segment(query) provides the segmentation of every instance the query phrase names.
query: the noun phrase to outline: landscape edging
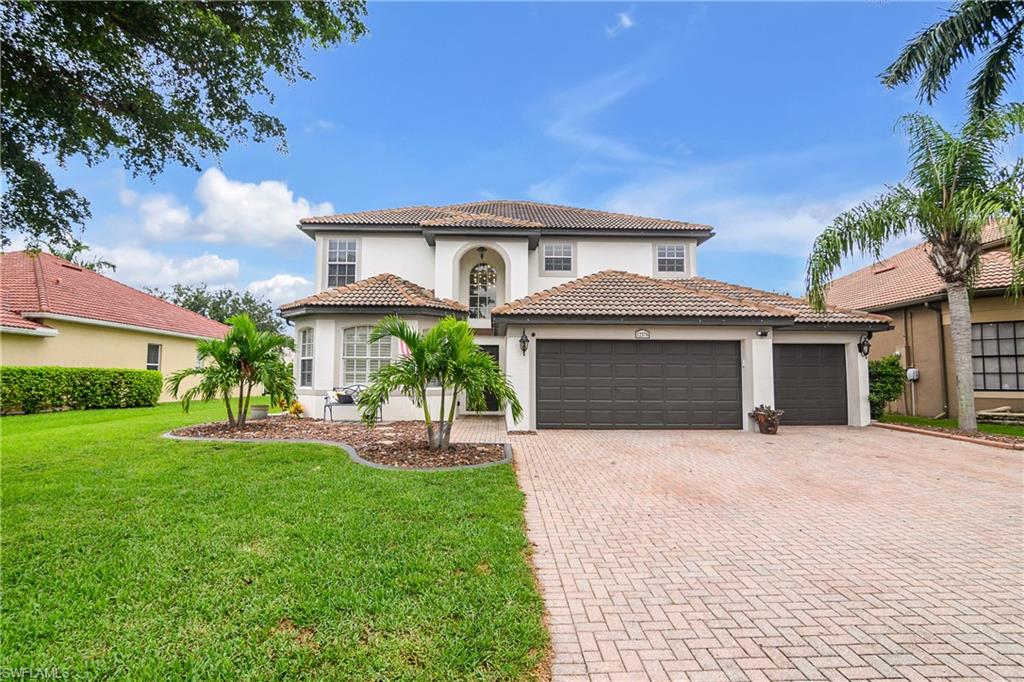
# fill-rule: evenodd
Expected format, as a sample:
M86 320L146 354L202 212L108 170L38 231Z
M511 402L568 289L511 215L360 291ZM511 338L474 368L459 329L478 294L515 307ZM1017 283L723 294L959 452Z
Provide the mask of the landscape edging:
M505 454L503 458L493 462L443 467L400 467L381 464L367 460L361 457L351 445L338 441L314 439L251 438L214 438L176 435L171 432L166 432L161 437L173 440L205 442L212 442L231 443L235 442L252 443L300 443L326 445L343 449L354 463L377 469L389 471L407 471L432 472L455 471L488 467L512 462L512 448L511 443L492 443L504 446Z
M973 437L960 434L929 429L916 428L908 425L877 422L872 422L872 426L885 429L931 436L999 448L1016 451L1020 451L1024 450L1024 443L1018 444Z

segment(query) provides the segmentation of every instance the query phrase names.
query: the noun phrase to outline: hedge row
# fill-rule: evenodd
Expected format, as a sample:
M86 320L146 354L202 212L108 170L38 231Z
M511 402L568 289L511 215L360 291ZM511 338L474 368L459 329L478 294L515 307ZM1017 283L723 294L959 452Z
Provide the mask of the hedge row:
M0 409L3 413L18 412L29 413L48 410L114 408L149 406L155 405L161 394L163 382L160 371L127 369L1 366L0 371Z

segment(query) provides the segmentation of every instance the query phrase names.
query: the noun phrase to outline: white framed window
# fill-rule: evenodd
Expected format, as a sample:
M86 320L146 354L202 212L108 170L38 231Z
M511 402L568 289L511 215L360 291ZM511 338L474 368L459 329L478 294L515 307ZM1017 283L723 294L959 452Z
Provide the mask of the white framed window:
M313 363L314 341L314 332L312 328L304 328L299 331L299 385L302 387L311 387L313 380Z
M570 242L554 242L543 244L542 259L543 257L542 272L549 274L571 274L574 270L574 261L573 244Z
M342 355L342 385L361 384L367 384L371 375L379 368L390 363L391 359L391 337L385 337L374 343L368 342L372 330L370 326L347 327L343 332Z
M342 286L356 282L357 244L356 239L327 239L327 287Z
M147 349L147 353L146 370L160 370L161 365L162 347L160 344L148 344Z
M683 244L656 244L655 263L655 267L656 273L664 275L683 275L685 268L685 254L686 246Z
M204 361L200 351L196 350L195 367L198 371L198 369L202 369L204 365Z
M488 319L491 311L496 305L497 283L497 273L494 267L487 262L477 263L471 270L469 277L469 297L470 319Z

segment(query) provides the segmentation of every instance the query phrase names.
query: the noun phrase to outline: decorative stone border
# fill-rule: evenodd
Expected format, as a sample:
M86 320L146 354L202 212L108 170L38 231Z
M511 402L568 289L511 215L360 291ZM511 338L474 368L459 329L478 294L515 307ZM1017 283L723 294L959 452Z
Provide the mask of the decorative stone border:
M1011 443L1003 441L992 440L978 437L973 437L951 432L942 432L937 430L917 428L907 425L876 422L872 422L872 426L885 429L930 436L1010 450L1019 451L1024 450L1024 443Z
M465 465L442 467L400 467L381 464L367 460L358 455L354 448L347 444L339 441L312 439L244 438L212 438L175 435L168 431L161 436L169 440L227 443L300 443L326 445L343 449L354 463L381 470L398 471L439 472L483 468L512 462L512 447L510 443L492 443L504 446L505 454L503 458L496 461Z

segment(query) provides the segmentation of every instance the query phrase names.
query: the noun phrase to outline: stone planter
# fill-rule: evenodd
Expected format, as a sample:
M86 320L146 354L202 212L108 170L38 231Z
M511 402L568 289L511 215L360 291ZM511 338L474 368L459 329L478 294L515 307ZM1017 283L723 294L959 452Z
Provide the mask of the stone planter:
M269 406L263 405L256 405L249 408L249 418L255 420L266 419L268 416Z

